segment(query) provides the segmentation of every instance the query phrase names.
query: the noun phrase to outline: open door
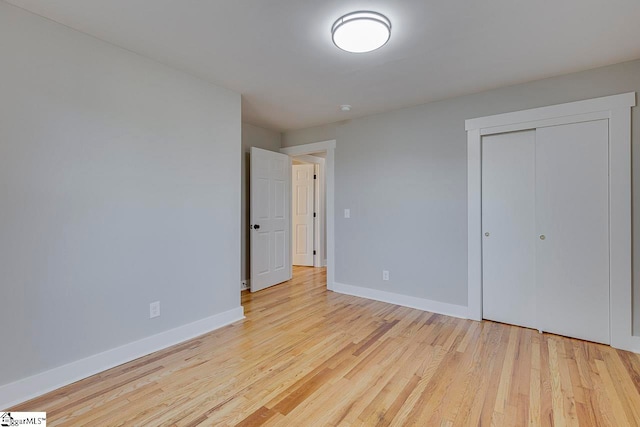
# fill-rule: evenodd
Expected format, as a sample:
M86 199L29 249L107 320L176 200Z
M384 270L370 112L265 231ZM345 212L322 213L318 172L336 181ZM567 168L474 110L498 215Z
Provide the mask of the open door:
M293 187L292 199L293 211L292 222L293 220L293 265L304 266L314 266L314 222L315 214L314 209L315 199L314 189L315 185L314 178L314 164L293 165L292 183Z
M291 161L289 156L282 154L252 147L251 152L250 236L251 254L251 293L291 279L292 275L290 252L291 209L290 205L291 185Z

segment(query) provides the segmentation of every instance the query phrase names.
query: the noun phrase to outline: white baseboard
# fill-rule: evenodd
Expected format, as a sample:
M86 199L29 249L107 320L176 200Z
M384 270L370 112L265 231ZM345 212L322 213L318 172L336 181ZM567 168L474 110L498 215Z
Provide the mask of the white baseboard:
M615 336L612 329L611 340L611 346L618 349L636 353L640 355L640 336L633 335L629 336L624 336L621 334L616 334Z
M444 315L465 319L467 318L468 307L440 302L427 299L383 291L373 289L334 282L332 291L345 294L374 300L398 305Z
M77 361L10 383L0 386L0 408L8 409L10 407L64 386L149 354L215 330L244 318L244 310L241 306L234 309L223 312L198 321L147 337L137 341L99 353Z

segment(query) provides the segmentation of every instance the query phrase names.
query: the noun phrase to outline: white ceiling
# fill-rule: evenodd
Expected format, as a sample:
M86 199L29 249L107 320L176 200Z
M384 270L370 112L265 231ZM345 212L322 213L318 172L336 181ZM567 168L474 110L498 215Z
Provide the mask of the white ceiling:
M280 131L328 123L503 86L640 58L640 1L636 0L369 0L6 0L11 3L91 35L241 93L243 97L243 121ZM330 26L341 14L362 9L374 10L389 16L393 25L391 41L380 50L367 54L350 54L335 48L330 37ZM351 104L354 108L348 114L340 111L339 104Z

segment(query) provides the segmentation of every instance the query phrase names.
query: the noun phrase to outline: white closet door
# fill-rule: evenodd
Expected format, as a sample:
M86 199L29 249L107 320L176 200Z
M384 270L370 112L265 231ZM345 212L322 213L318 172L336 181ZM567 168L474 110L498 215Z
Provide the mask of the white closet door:
M483 317L491 320L528 327L536 328L535 237L535 130L485 136L482 140L482 212L483 242L482 252L483 262Z
M536 245L539 325L543 331L609 344L609 229L608 206L608 120L601 120L536 129L536 208L537 232Z

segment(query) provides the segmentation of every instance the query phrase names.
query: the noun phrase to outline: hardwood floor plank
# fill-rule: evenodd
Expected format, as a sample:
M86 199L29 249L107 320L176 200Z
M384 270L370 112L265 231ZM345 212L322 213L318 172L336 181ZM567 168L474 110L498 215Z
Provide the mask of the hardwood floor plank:
M627 420L624 407L622 403L619 399L612 379L609 373L604 361L600 360L596 360L596 365L601 378L602 378L605 392L606 393L612 408L612 413L615 420L615 425L622 426L629 426L630 424Z
M277 412L262 406L247 417L237 424L238 427L249 427L253 426L262 425L277 414Z
M234 426L486 426L609 426L640 425L640 356L596 344L488 321L474 322L327 291L325 269L295 267L293 280L255 293L242 292L245 320L117 367L19 405L10 410L47 411L50 426Z
M608 352L604 355L604 359L611 375L619 400L622 404L628 420L636 420L640 419L640 397L635 393L636 389L633 385L628 373L616 352Z
M529 407L528 416L528 425L532 427L541 425L541 384L540 361L540 339L536 336L531 336L530 378L529 384L528 403Z
M501 370L501 374L496 397L496 402L493 411L504 415L508 399L510 395L511 380L514 378L513 371L517 341L518 330L514 328L511 328L503 365Z

